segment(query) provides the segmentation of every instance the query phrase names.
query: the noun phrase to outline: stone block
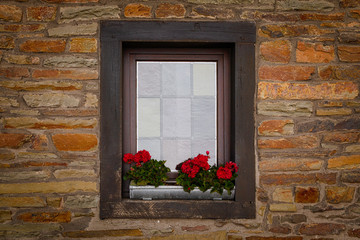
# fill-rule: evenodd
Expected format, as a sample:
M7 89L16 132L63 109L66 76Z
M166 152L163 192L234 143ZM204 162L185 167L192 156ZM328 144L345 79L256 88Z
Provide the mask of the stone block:
M344 8L348 8L359 7L360 5L360 1L358 0L340 0L340 7Z
M95 149L97 147L98 141L96 135L92 134L56 134L51 137L56 148L60 151L87 151Z
M204 6L198 5L200 6L194 6L189 16L195 19L203 18L210 19L233 19L235 16L233 9L216 7L210 7Z
M44 53L48 52L49 53L60 53L65 51L66 44L66 40L27 40L21 44L20 45L20 51L25 52Z
M108 19L119 19L120 17L120 8L116 5L107 5L105 6L87 6L65 7L61 7L60 10L60 22L85 21L89 20Z
M49 179L51 175L49 171L29 171L23 172L25 171L17 172L13 171L11 172L0 172L0 180L4 182L11 182L11 181L15 182L21 180L19 181L24 181L24 180L28 181L39 180L44 180Z
M327 46L321 43L308 43L300 41L297 43L296 54L296 60L297 62L310 63L328 63L334 61L335 57L334 52L334 46Z
M29 117L18 117L10 118L4 118L4 124L5 128L13 128L44 129L65 129L88 128L94 128L97 124L97 119L68 119L64 118L48 119L40 119Z
M351 238L352 237L360 238L360 228L356 229L352 228L348 230L348 234Z
M50 69L52 70L44 69L37 69L33 71L32 76L35 79L45 79L43 80L52 79L56 79L63 80L67 79L72 80L91 80L98 79L98 72L97 70L87 69L82 69L64 70L60 70Z
M338 52L339 60L345 62L360 62L360 47L356 46L338 46Z
M351 17L356 19L360 19L360 10L350 10L349 14L350 16Z
M268 120L261 122L259 128L258 126L258 131L259 135L270 136L274 136L289 135L294 134L294 124L293 120L288 119L290 120Z
M64 206L67 208L73 209L84 208L98 208L99 198L98 196L88 195L77 195L75 196L68 196L65 201Z
M31 140L32 135L28 134L12 133L0 133L0 148L8 148L17 149L21 147L26 143L30 142Z
M316 13L304 13L300 14L300 19L303 21L343 21L345 16L345 14L343 13L322 14Z
M323 164L323 161L315 159L297 159L293 158L285 159L287 158L283 158L281 159L275 159L263 160L259 162L259 170L262 171L309 171L322 169L321 168Z
M155 12L156 19L157 18L184 18L185 16L186 10L184 6L185 5L179 4L161 3L157 8Z
M360 128L360 119L358 118L348 118L348 119L338 122L334 127L334 129L339 130L354 130L352 129L359 130Z
M76 181L65 181L61 182L48 182L26 183L0 184L0 194L8 194L29 193L70 193L79 191L88 192L96 192L98 191L96 182Z
M70 41L70 52L77 53L93 53L97 51L97 39L93 38L72 38Z
M314 100L319 99L327 99L331 100L342 99L353 99L357 97L359 93L358 86L356 83L352 82L323 83L318 84L298 83L281 83L263 82L259 82L258 85L258 99L280 99L297 100L310 99Z
M302 224L299 229L300 234L309 235L338 235L342 232L345 231L346 227L344 224L324 223L311 223L309 224Z
M78 116L98 116L98 110L96 109L47 109L42 111L43 114L49 116L73 116L71 117Z
M319 202L320 192L318 188L309 187L305 188L301 187L296 187L295 192L295 202L300 203L314 203Z
M355 145L350 145L345 147L345 152L353 153L357 153L358 151L360 154L360 144L353 144Z
M62 169L58 170L55 170L54 173L55 178L59 179L70 178L82 178L91 177L95 177L97 176L94 170L86 169Z
M0 35L0 49L11 49L15 48L15 41L14 37L6 35Z
M315 136L302 135L304 136L299 136L283 138L271 139L259 139L258 141L258 145L259 149L289 149L293 148L302 149L309 149L318 147L319 143L319 139Z
M351 183L360 183L360 172L358 171L353 171L351 172L343 172L341 175L341 180L342 182Z
M290 61L291 55L291 44L289 41L283 40L276 40L278 41L265 42L261 43L260 48L260 52L262 57L267 61L274 62L287 63ZM287 79L285 80L289 80L291 79Z
M57 8L55 7L40 6L38 7L28 7L27 10L27 20L30 21L53 21L55 20Z
M124 16L128 18L149 18L152 16L151 9L152 11L152 7L148 5L141 4L137 4L133 3L134 4L129 4L125 7L124 12Z
M67 25L61 25L60 27L50 28L48 29L48 33L50 37L67 37L71 36L88 35L95 35L97 31L98 27L98 23L89 23L91 24L87 24Z
M208 231L210 230L208 226L204 225L199 225L195 226L182 226L181 229L183 231L191 232L204 231Z
M309 101L260 101L257 106L257 108L258 114L270 116L291 116L298 117L302 116L307 117L311 116L311 115L313 111L313 103Z
M297 210L296 206L295 204L287 203L281 203L279 204L270 204L270 211L275 212L296 212Z
M334 129L335 123L329 120L315 120L311 121L303 122L298 123L298 132L302 133L311 132L331 131Z
M89 108L97 108L98 106L98 99L97 95L91 93L87 93L85 96L85 100L84 107Z
M261 66L259 69L259 79L264 80L290 81L303 81L310 80L312 76L315 72L315 67L309 66L289 66L291 65L283 66L270 66L264 65L266 66Z
M19 91L23 90L24 91L29 91L50 90L61 90L68 91L77 90L81 90L83 86L83 84L79 82L61 81L0 81L0 87L13 90Z
M0 232L4 235L6 239L30 239L28 238L39 239L44 233L47 237L50 236L55 236L61 232L62 228L62 226L58 224L53 223L43 224L26 223L24 224L1 224L0 227Z
M353 32L340 32L338 38L338 39L340 43L349 44L359 44L360 42L359 37L360 39L360 34L359 32L355 32L351 31Z
M42 94L27 94L23 95L23 99L24 99L26 104L30 107L60 107L65 108L72 107L76 107L80 104L80 100L79 98L72 95L65 94L61 93L44 93Z
M360 155L351 155L347 156L343 156L331 158L328 161L328 169L358 169L360 166Z
M307 220L307 219L306 215L302 214L290 214L292 215L287 215L281 216L281 222L288 222L294 224L303 223L301 222L306 222Z
M51 207L58 208L60 208L62 203L63 198L61 197L47 197L46 200L47 205Z
M42 223L58 222L59 223L67 223L71 221L71 212L67 211L63 211L65 212L31 212L20 214L17 218L25 222Z
M0 19L4 21L11 22L20 22L22 19L22 10L21 8L14 5L0 5Z
M316 115L319 116L342 116L351 115L352 113L352 109L348 108L327 108L329 109L324 108L322 109L317 109L316 111Z
M7 62L11 64L28 65L39 65L40 63L40 58L35 56L26 55L22 55L8 54L9 55L5 55L3 59Z
M324 142L341 143L354 143L358 142L360 135L360 133L358 132L350 132L346 133L342 132L331 132L333 133L328 133L324 135L323 140Z
M88 58L76 56L55 56L45 59L44 58L43 65L47 67L68 68L92 68L98 65L97 59L92 58Z
M313 11L328 12L332 11L335 7L334 3L330 2L331 1L320 0L314 1L308 0L304 1L298 0L282 0L278 2L278 7L277 5L278 10L283 11Z
M260 27L259 30L259 36L264 37L273 38L290 37L319 36L334 33L334 31L333 30L321 29L318 27L314 25L288 25L285 24L281 25L265 25Z
M0 67L0 77L6 78L9 79L14 79L19 80L25 78L30 77L30 73L28 68L22 67Z
M355 191L355 188L353 187L344 187L332 186L330 187L326 187L326 198L329 203L338 204L338 203L347 202L351 202L353 199Z
M260 183L263 185L283 185L302 184L315 184L318 180L315 174L268 174L264 174L260 176Z
M24 208L28 208L45 207L46 205L45 201L40 197L0 197L0 207L9 207Z
M273 201L277 202L281 202L292 203L294 200L292 188L277 188L273 191L272 196Z
M4 222L12 219L12 212L9 210L0 210L0 223L3 223Z
M61 234L65 237L70 238L91 238L112 237L136 237L143 236L142 231L138 229L116 229L112 230L102 230L76 231L72 231L64 232Z

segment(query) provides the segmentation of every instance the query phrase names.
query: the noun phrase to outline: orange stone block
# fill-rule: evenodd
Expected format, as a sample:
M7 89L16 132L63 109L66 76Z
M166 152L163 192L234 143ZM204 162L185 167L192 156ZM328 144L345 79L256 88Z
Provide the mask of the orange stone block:
M98 72L97 70L87 69L65 70L57 70L37 69L33 71L32 77L36 79L56 79L63 80L67 79L72 80L91 80L98 79Z
M327 63L333 61L334 61L335 57L334 50L334 46L325 46L324 44L318 43L307 43L299 41L297 45L296 54L296 61L298 62L315 63Z
M358 46L338 46L338 54L340 61L347 62L360 62L360 47Z
M343 156L332 158L328 160L328 168L331 169L356 169L360 168L360 155L350 155L348 156Z
M159 5L155 13L157 18L182 18L185 16L186 10L182 4L177 4L163 3Z
M128 4L125 8L124 12L124 16L127 17L132 18L130 17L139 18L144 18L151 17L151 7L146 5L140 4Z
M351 202L354 196L355 190L355 188L353 187L343 187L333 186L331 187L327 187L326 190L326 198L329 203L337 204L343 202Z
M294 132L294 124L293 120L268 120L261 122L261 123L258 129L258 131L260 135L273 136L286 135L293 134Z
M70 52L86 53L90 53L98 51L97 50L97 40L94 38L72 38L70 42Z
M65 52L66 42L65 40L28 40L21 44L20 45L20 51L27 52L49 52L56 53Z
M291 53L290 48L291 50L291 45L289 41L281 40L277 41L267 42L263 42L260 46L260 51L262 56L266 61L275 62L287 63L290 61Z
M55 20L57 7L47 7L41 6L43 7L31 7L27 8L27 19L31 21L51 21Z
M262 171L305 171L318 170L322 167L323 163L323 161L314 159L283 159L275 160L271 159L269 160L263 160L259 162L259 170Z
M358 142L359 136L360 138L360 133L358 132L342 133L334 132L332 133L328 133L324 136L323 141L327 142L342 143L354 143Z
M16 149L21 147L26 143L31 141L31 139L32 135L25 134L11 133L0 133L0 148L11 148Z
M326 14L310 13L306 13L304 14L300 14L300 19L303 21L311 20L320 21L326 21L343 20L345 16L345 14L344 13L340 13Z
M28 69L29 68L17 67L1 67L0 70L0 76L5 78L12 79L20 79L28 77L30 77L30 73Z
M358 85L353 82L342 82L332 83L312 84L290 83L282 83L260 82L258 85L258 97L261 99L300 99L341 99L353 99L357 97L359 93Z
M276 139L259 139L258 141L258 145L259 149L289 149L293 148L306 149L316 148L318 145L318 138L314 136L295 136L297 137L292 137Z
M67 211L63 212L35 212L25 213L18 216L18 219L24 221L24 222L45 223L53 222L66 223L71 221L71 212Z
M301 81L310 80L312 75L315 73L315 67L307 66L268 66L264 65L266 66L261 66L259 69L259 79L264 80L268 80L289 81Z
M308 187L307 188L297 187L295 190L295 202L300 203L315 203L319 201L320 192L318 188Z
M60 151L87 151L95 149L97 147L98 141L96 135L90 134L57 134L52 136L52 139L56 148Z
M13 49L15 46L15 42L14 38L10 36L9 36L4 35L0 36L0 49Z
M21 8L18 7L13 5L0 5L0 19L5 21L14 22L20 22L22 18L22 12Z

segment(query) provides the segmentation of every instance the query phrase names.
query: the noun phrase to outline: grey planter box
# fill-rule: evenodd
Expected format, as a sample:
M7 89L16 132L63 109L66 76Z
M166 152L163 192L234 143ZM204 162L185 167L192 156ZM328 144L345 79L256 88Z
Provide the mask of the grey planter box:
M154 200L157 199L175 199L182 200L180 199L195 200L230 200L234 199L234 189L230 196L225 189L222 195L216 193L210 193L210 190L203 192L196 188L189 193L183 190L182 186L160 186L156 188L155 186L138 186L130 185L130 199Z

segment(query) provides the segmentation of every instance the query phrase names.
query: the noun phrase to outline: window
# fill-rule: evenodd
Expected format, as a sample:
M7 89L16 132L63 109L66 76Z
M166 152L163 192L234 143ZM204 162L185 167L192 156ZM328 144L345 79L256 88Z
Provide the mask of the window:
M254 70L255 25L250 23L214 22L103 21L101 25L101 86L100 171L100 213L102 218L118 217L126 218L255 218L254 96L255 83ZM192 149L202 149L198 146L200 141L192 141L198 137L213 146L219 161L235 161L239 166L239 176L236 181L235 201L219 201L205 200L195 201L155 200L151 201L131 200L127 198L127 185L122 180L122 155L127 152L135 152L138 146L149 146L149 141L162 159L160 154L166 154L167 145L182 144L190 144ZM192 91L182 86L174 90L175 82L155 82L159 79L153 79L154 84L166 84L153 92L146 92L146 82L141 82L141 76L149 74L157 68L165 69L161 74L178 69L183 72L193 73L187 80ZM161 131L171 119L160 118L162 111L170 111L175 106L179 106L190 120L181 126L184 130L180 132L168 131ZM197 132L191 131L191 124L196 125L196 121L191 121L192 108L201 103L207 107L213 116L209 122L210 134L201 129ZM150 109L159 113L153 114L151 127L147 127L138 111L144 113L141 109ZM201 89L204 71L209 75L205 78L213 82L208 89ZM165 116L176 117L176 113ZM137 82L130 79L139 79ZM174 159L172 165L178 160Z

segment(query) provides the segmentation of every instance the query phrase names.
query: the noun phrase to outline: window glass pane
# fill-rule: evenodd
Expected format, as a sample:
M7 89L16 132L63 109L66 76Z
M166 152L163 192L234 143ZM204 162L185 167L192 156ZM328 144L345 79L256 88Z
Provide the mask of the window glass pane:
M177 164L200 153L210 152L211 157L210 164L216 164L216 138L217 128L216 115L217 111L216 84L217 84L216 71L217 67L216 62L182 62L137 61L137 150L147 149L151 153L153 158L167 161L167 166L174 170Z

